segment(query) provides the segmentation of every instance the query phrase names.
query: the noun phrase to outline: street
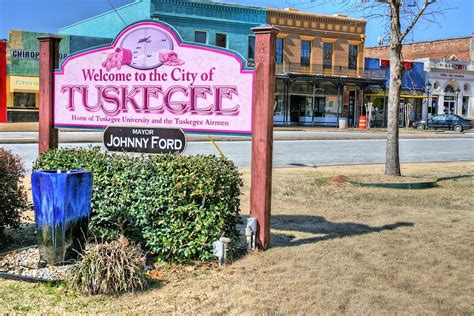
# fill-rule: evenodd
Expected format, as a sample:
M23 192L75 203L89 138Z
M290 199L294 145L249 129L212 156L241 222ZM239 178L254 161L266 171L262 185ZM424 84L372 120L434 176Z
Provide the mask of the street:
M386 131L362 130L353 129L349 130L340 130L336 129L326 130L314 128L304 129L293 128L292 130L274 130L274 140L343 140L380 139L386 139ZM65 143L102 143L103 131L65 130L59 130L59 141ZM400 130L400 139L439 138L470 138L474 139L474 130L469 130L462 133L457 133L450 131L437 131L429 130L421 132L410 129L408 131ZM2 131L0 128L0 144L38 143L38 131ZM217 140L240 141L250 141L252 137L240 136L232 136L220 135L213 137ZM207 134L192 134L186 133L187 141L209 141Z
M361 139L359 140L310 140L274 141L274 167L305 166L336 165L385 163L385 140L377 139ZM463 138L443 139L400 139L400 156L402 163L413 162L437 162L474 160L474 142L472 138ZM240 141L226 142L222 141L217 143L227 157L231 159L240 167L250 167L251 155L251 141ZM2 144L3 147L21 156L28 171L31 171L32 162L37 158L38 144ZM191 155L200 154L220 154L211 142L189 142L185 154ZM86 143L68 143L59 145L62 147L74 147L78 146L85 147L91 145Z

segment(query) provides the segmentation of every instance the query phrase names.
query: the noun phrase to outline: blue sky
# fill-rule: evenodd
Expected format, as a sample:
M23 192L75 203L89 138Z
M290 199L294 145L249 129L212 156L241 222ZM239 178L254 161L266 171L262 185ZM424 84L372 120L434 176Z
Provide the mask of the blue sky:
M103 12L111 10L109 2L116 7L132 2L134 0L0 0L0 38L8 38L9 29L15 29L53 33L62 27ZM415 29L410 39L417 41L466 36L470 36L474 31L474 0L438 0L438 3L444 2L454 9L446 12L443 17L439 18L437 24L420 23ZM288 7L287 0L231 0L226 2L283 8ZM366 46L376 46L377 37L382 35L379 21L368 21ZM325 5L303 10L310 12L332 14L342 12L341 8L333 5ZM308 2L312 0L288 0L293 3L300 1Z

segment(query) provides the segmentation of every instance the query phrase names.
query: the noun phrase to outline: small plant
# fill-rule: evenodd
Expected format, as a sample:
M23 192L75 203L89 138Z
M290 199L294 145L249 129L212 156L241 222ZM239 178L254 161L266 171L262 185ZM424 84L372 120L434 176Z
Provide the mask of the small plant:
M27 195L25 189L19 182L25 171L22 163L20 157L7 150L0 148L0 235L6 227L16 228L20 226L21 216L21 212L28 210L30 206L28 202Z
M316 178L315 176L314 183L313 181L314 186L319 188L327 185L328 181L328 179L323 177L317 176Z
M98 244L89 244L84 252L81 256L81 261L74 266L71 270L68 279L68 283L70 287L84 294L116 294L124 292L132 292L145 289L148 283L145 273L145 257L140 247L132 243L121 235L117 240Z

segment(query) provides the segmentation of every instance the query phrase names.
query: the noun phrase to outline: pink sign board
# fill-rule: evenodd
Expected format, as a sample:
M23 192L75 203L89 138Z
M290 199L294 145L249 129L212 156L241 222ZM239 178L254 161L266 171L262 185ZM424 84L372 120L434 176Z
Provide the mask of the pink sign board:
M55 86L54 127L59 128L87 128L104 129L109 126L130 126L180 128L188 132L239 134L251 134L252 118L253 70L244 69L245 60L235 52L212 46L184 42L176 31L165 23L153 21L142 21L129 26L118 35L111 46L92 49L69 57L62 63L61 68L55 72Z

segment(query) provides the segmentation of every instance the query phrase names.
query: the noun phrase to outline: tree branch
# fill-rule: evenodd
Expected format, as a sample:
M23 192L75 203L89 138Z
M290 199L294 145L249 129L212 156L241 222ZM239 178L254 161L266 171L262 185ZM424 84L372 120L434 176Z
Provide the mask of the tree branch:
M415 17L407 28L404 33L402 33L400 38L400 42L402 42L412 29L420 18L424 13L430 4L434 3L436 1L432 0L425 0L423 6L419 11Z

